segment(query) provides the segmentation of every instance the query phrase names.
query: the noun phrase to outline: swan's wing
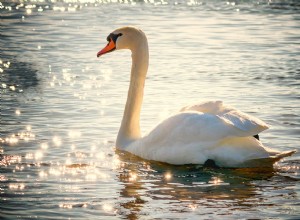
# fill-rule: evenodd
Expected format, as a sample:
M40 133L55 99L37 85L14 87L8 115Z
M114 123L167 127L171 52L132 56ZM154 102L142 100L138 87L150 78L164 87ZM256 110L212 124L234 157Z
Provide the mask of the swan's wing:
M186 107L181 108L180 112L191 111L195 111L212 114L216 115L223 114L234 109L232 107L224 105L222 101L206 101L208 102L203 102L195 104L184 106Z
M213 159L220 165L228 166L233 164L237 164L248 158L256 158L257 154L261 155L265 158L268 154L264 149L259 141L252 137L244 137L246 132L238 128L225 118L210 114L193 111L176 114L158 124L149 134L129 145L126 150L143 158L165 162L173 164L185 164L189 163L202 164L208 159Z
M261 120L255 117L251 116L232 107L227 105L224 105L222 101L211 101L209 102L204 102L199 104L186 106L180 110L181 112L190 111L196 111L211 114L216 115L226 120L237 128L244 132L244 136L251 135L255 135L269 128L267 124Z
M166 142L175 142L175 140L179 142L211 142L211 141L215 142L227 137L234 137L249 136L252 134L248 134L244 131L235 126L232 122L225 118L215 115L192 111L189 112L182 112L172 116L163 121L154 128L147 136L152 143L156 142L161 142L162 140Z

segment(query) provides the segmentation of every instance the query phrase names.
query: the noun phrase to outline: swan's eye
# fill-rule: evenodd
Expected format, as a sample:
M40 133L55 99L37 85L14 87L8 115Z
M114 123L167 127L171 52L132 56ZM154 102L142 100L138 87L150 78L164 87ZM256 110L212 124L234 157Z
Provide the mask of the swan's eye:
M114 42L115 44L116 42L118 38L118 37L124 35L122 33L116 34L111 33L111 35L110 33L107 37L107 41L110 42L112 39Z

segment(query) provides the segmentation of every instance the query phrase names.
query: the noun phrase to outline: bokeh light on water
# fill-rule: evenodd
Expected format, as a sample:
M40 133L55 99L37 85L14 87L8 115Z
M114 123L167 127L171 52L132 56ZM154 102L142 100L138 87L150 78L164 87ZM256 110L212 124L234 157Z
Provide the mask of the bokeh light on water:
M114 144L122 116L128 85L130 65L130 52L118 51L98 60L95 53L106 44L106 36L116 28L125 25L137 25L147 33L150 46L150 63L141 118L143 132L147 131L163 118L180 109L183 105L203 100L220 99L271 124L271 128L260 136L266 145L279 150L291 150L299 147L299 43L299 3L295 1L157 1L0 1L0 8L0 90L1 94L0 151L0 217L10 219L48 218L53 219L146 219L182 219L299 218L299 153L279 163L271 170L239 169L212 169L195 166L175 166L142 160L132 155L114 150Z

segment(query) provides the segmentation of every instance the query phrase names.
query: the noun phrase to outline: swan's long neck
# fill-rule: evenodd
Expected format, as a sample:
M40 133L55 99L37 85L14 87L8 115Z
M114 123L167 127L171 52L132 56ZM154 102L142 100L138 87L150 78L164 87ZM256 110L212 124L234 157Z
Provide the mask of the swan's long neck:
M140 115L143 98L145 80L147 72L149 59L148 45L146 37L143 35L141 40L136 46L132 48L132 62L130 82L126 104L121 125L118 135L116 144L118 148L124 148L134 141L141 137L140 126Z

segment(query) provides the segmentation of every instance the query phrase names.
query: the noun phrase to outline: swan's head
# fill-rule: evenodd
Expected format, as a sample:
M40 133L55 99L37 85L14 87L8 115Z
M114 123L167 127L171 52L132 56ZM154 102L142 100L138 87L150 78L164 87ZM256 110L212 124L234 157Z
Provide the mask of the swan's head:
M106 46L101 50L97 53L97 57L99 57L104 54L114 51L114 50L125 49L135 50L140 44L147 41L145 34L139 29L134 27L125 27L117 29L108 35L107 40L108 42Z

